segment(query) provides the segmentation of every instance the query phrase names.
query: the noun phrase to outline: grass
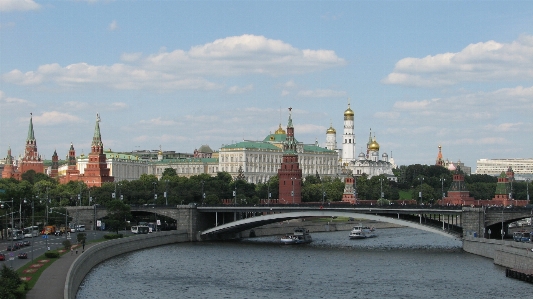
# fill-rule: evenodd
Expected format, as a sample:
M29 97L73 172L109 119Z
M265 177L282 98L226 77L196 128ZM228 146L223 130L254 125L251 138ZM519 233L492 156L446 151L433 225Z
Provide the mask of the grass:
M399 199L402 200L408 200L412 199L413 196L411 191L401 191L400 189L399 194Z
M17 270L16 271L22 279L22 277L30 278L29 280L25 280L28 286L28 290L32 289L38 280L40 276L57 258L47 258L44 254L39 256L32 261L28 262L28 263ZM59 259L70 251L65 249L59 249L61 250L56 250L59 254ZM108 240L101 238L103 239L92 240L87 243L95 243L102 242ZM73 244L74 248L81 247L81 244ZM45 260L48 262L40 262Z

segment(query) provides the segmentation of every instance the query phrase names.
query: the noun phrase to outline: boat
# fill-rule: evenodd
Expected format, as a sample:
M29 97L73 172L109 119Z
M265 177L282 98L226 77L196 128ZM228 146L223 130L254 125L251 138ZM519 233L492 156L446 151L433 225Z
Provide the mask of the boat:
M374 227L371 227L359 225L358 226L354 226L349 235L350 240L351 239L362 239L376 237L375 231Z
M284 244L304 244L312 242L312 238L309 234L308 230L304 228L296 228L293 234L289 234L281 238L281 242Z

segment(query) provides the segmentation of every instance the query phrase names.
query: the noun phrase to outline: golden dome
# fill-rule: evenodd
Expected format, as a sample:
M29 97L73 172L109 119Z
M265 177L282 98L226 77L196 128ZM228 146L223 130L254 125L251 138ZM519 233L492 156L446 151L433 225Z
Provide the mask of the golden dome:
M282 129L281 124L279 124L279 128L275 131L275 134L286 134L286 131Z
M331 125L330 128L327 129L327 134L336 134L336 131Z
M344 115L345 120L348 119L354 120L353 119L354 117L354 113L352 109L350 108L350 104L348 104L348 108L345 110Z
M369 145L368 144L368 149L372 151L379 151L379 147L380 148L378 143L376 142L375 137Z

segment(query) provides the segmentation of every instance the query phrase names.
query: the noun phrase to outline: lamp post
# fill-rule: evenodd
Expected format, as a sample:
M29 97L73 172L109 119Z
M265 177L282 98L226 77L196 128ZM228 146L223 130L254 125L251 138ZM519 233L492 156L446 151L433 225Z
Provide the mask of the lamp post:
M48 196L48 186L47 189L47 199L45 200L46 210L45 209L46 217L46 221L45 228L48 224L48 217L49 213L48 206L49 201ZM48 248L48 235L45 235L44 238L45 238L46 248ZM67 229L67 223L65 223L65 229ZM42 204L42 201L41 202Z
M420 182L420 190L419 194L420 200L420 204L422 204L423 197L422 196L422 186L424 179L423 177L419 177L418 179Z
M442 195L441 200L442 200L441 204L444 204L444 200L445 196L443 189L443 184L445 180L446 179L442 177L440 178L441 184L441 193Z
M10 207L11 213L11 253L13 250L13 233L14 229L13 220L13 199L10 201L2 201L0 207L3 208L5 207L3 206L8 204L6 203L11 203L11 205L7 205ZM15 258L10 256L11 265L11 269L13 269L13 259ZM7 229L6 230L7 232Z
M33 253L33 245L34 241L33 241L34 219L34 200L31 201L32 215L32 221L31 228L30 232L32 241L31 242L31 256L32 262L34 258ZM25 205L27 202L27 200L24 200Z
M165 180L166 186L166 190L164 195L165 199L165 205L168 206L168 186L169 180L167 180L169 179Z
M384 198L383 187L382 185L383 179L384 178L380 177L380 198Z
M528 187L530 179L526 179L526 189L527 197L527 201L529 201L529 192Z
M205 198L204 187L204 182L203 180L201 181L202 187L202 195L201 193L202 199L202 206L204 203Z
M269 205L270 201L270 189L269 191L270 185L270 180L268 180L267 183L267 205Z
M156 203L157 196L156 191L156 187L157 183L156 182L152 182L154 190L154 206Z

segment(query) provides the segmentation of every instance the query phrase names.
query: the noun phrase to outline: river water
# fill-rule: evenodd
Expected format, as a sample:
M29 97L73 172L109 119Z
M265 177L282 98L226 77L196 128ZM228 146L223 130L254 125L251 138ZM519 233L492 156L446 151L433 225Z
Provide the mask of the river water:
M533 287L529 284L505 277L505 268L493 265L492 260L463 252L460 241L411 228L378 229L378 238L359 240L349 240L347 231L320 233L312 233L313 243L304 245L280 245L279 237L264 237L232 242L206 242L184 243L153 248L122 255L98 265L87 275L78 292L77 299L122 298L132 299L175 298L383 298L530 298Z

